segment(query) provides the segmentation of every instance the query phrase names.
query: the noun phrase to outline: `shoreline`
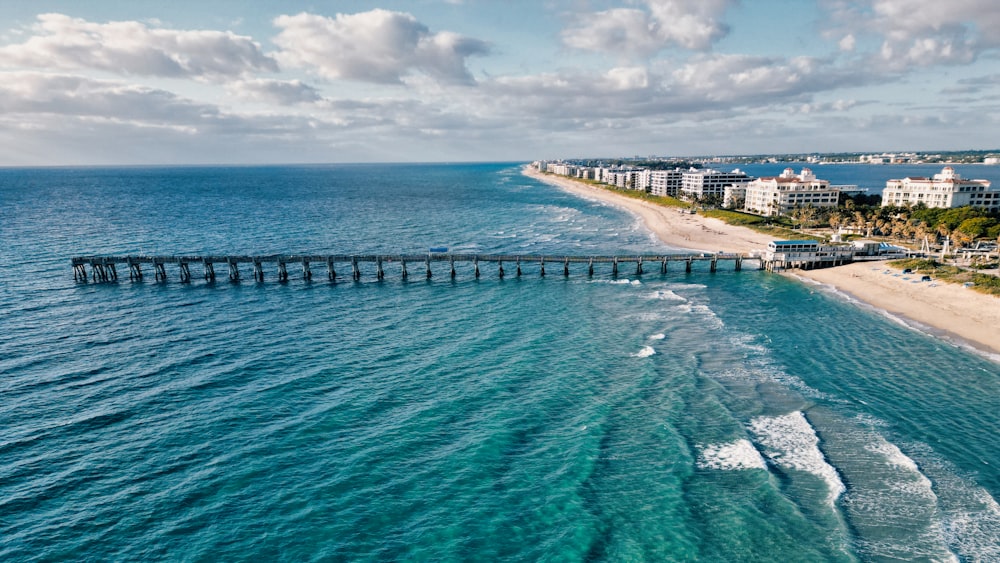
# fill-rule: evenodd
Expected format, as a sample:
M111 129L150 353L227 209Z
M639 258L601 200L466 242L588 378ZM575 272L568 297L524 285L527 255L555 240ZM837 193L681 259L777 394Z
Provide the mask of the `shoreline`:
M919 282L920 277L906 275L882 262L859 262L836 267L812 270L790 270L781 274L804 283L808 281L829 287L853 300L898 319L904 324L936 338L980 352L995 362L1000 362L1000 299L967 289L959 285L940 282ZM724 251L745 253L755 250L763 250L773 238L744 227L730 225L720 220L692 214L619 195L609 190L588 185L570 178L546 175L525 167L522 172L527 176L585 198L590 198L622 208L639 217L647 228L666 244L679 249L713 252Z

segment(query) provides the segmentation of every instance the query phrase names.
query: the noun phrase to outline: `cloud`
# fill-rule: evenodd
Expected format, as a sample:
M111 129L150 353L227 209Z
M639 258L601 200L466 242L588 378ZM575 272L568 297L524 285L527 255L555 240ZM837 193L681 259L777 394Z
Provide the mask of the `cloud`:
M278 68L276 61L262 52L260 46L248 37L226 32L206 30L176 30L151 27L136 21L120 21L101 24L59 14L37 15L37 23L27 29L32 35L24 42L0 48L0 66L12 68L58 70L92 69L127 75L196 78L214 80L226 79L256 72L277 72Z
M228 85L228 89L238 97L252 101L288 106L318 102L323 99L315 88L298 80L285 81L270 79L254 79L237 81Z
M909 68L971 63L985 52L1000 47L1000 37L993 31L1000 26L1000 4L992 0L950 0L946 3L935 0L825 0L823 4L831 15L831 19L838 31L849 33L851 46L859 33L880 40L880 48L868 58L867 64L876 64L887 71L903 71Z
M322 76L335 79L346 79L385 84L401 83L406 75L412 72L419 72L443 83L472 84L474 80L465 65L468 57L490 53L485 42L449 32L433 32L409 14L378 9L357 14L340 14L330 17L305 13L278 16L273 23L282 30L272 41L282 49L275 55L283 64L292 67L313 69Z
M735 0L702 0L695 2L680 0L643 0L644 9L620 8L578 15L574 19L574 25L562 32L563 43L573 48L632 56L650 56L670 46L676 46L691 50L705 50L728 33L729 29L720 19Z
M942 93L951 95L958 94L976 94L993 89L1000 85L1000 74L994 74L978 77L961 79L946 88L942 89Z

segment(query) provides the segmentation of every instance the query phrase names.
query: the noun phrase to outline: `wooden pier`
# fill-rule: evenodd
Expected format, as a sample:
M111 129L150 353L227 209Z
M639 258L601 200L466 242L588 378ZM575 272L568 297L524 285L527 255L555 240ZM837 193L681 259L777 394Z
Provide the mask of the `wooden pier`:
M324 270L329 281L341 279L361 280L364 269L377 280L384 280L388 270L394 270L405 280L415 273L430 280L433 276L432 262L436 267L444 264L447 277L454 279L458 276L458 263L465 266L477 280L482 274L484 265L489 264L496 276L503 279L506 275L521 276L525 267L542 276L554 270L567 278L571 273L571 265L578 269L582 264L587 276L594 276L596 266L610 269L612 275L626 274L665 273L670 269L683 267L685 272L691 273L694 262L707 263L710 272L716 272L719 262L731 262L736 271L741 270L744 260L753 260L760 269L763 263L757 258L742 254L723 253L583 256L561 255L473 254L431 253L403 255L287 255L85 256L72 258L74 280L81 283L119 281L119 270L127 271L130 281L143 281L150 271L156 282L167 282L169 265L182 283L192 282L191 264L199 265L204 279L211 283L217 280L216 266L232 283L243 280L244 270L251 273L255 282L265 282L265 272L281 283L290 279L289 269L300 271L295 277L307 280L313 279L313 268Z

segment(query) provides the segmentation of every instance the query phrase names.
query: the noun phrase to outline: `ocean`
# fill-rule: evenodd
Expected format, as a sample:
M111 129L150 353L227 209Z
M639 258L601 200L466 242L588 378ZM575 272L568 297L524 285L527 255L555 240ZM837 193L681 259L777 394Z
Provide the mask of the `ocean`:
M3 169L0 179L0 560L503 561L999 561L1000 552L1000 363L819 286L751 269L694 267L616 276L598 264L592 278L583 265L541 277L535 264L502 279L485 263L479 280L461 263L454 281L445 272L403 279L394 263L381 282L364 266L361 280L326 281L325 270L306 282L293 267L285 284L268 270L264 282L203 281L198 264L188 285L168 266L168 281L75 283L69 258L94 254L420 253L439 246L466 253L634 254L670 251L629 214L527 178L512 164Z

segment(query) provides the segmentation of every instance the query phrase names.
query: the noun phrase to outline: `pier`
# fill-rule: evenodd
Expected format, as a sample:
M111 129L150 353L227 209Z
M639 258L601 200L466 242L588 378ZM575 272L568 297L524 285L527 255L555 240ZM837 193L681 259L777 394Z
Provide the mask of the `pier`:
M446 253L401 255L282 255L84 256L72 258L74 281L81 283L118 282L127 270L130 281L142 281L151 275L155 282L168 282L168 267L181 283L191 283L193 264L206 281L213 282L223 275L231 282L241 282L245 273L258 283L270 278L286 283L292 276L309 281L313 279L314 269L324 273L329 281L344 279L359 281L366 276L381 280L393 272L405 280L414 275L428 279L441 274L455 280L460 269L477 279L484 275L521 277L529 267L533 273L544 277L547 272L569 277L572 271L589 276L595 275L595 269L609 270L612 275L640 275L682 268L687 273L692 272L694 263L707 263L709 272L715 272L720 262L731 264L735 271L740 271L745 260L755 261L759 270L764 263L758 258L747 255L722 253L582 256L577 255L460 254Z

